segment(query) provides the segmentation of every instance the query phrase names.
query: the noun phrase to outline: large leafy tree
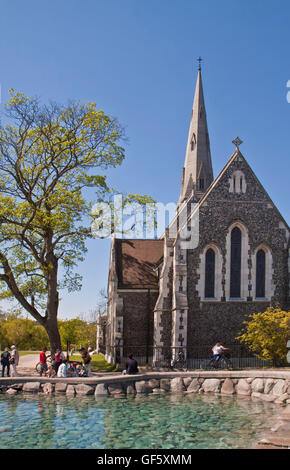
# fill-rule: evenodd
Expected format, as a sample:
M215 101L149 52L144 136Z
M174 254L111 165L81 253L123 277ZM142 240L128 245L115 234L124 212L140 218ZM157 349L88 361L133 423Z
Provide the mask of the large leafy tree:
M77 263L83 260L86 239L91 236L89 219L91 212L91 205L85 194L87 188L93 187L96 195L95 202L110 201L114 192L107 185L103 171L121 164L125 156L124 149L120 144L123 137L123 130L117 120L96 109L95 103L81 104L73 102L66 106L61 106L53 103L42 105L37 98L30 98L21 93L11 91L11 97L5 108L6 124L0 126L0 292L1 298L13 297L47 331L52 352L61 345L57 322L60 289L65 288L69 290L81 289L80 276L73 271ZM131 202L135 200L142 204L151 202L151 198L135 195L127 195L126 200Z
M244 322L244 327L237 339L246 344L253 353L262 360L270 360L273 366L284 365L286 364L287 349L287 343L290 338L290 311L284 311L278 307L268 307L266 311L257 313L250 315L249 320Z

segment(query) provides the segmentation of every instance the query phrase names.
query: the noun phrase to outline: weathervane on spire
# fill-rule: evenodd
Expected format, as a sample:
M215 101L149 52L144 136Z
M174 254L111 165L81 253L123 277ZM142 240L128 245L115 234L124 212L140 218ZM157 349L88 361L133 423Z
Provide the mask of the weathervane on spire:
M239 150L239 146L244 142L238 137L236 137L232 142L236 147L237 150Z
M203 59L200 57L196 60L200 63L199 64L198 70L201 70L201 63Z

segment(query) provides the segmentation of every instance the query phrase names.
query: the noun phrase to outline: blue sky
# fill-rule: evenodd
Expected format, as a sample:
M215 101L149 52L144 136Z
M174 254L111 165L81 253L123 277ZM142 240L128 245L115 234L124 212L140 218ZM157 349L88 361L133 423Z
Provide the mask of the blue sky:
M44 102L50 99L63 103L71 99L82 101L95 101L100 109L117 117L125 127L129 141L126 147L126 159L122 166L107 173L109 183L123 192L148 194L160 202L176 202L179 196L181 176L197 70L197 56L203 57L202 70L214 172L216 176L234 151L232 139L238 135L244 141L241 151L288 223L290 219L289 196L289 160L290 106L286 99L287 91L286 85L290 77L290 2L286 0L116 0L52 1L48 2L15 0L9 3L2 0L0 22L0 79L3 103L8 101L8 88L39 96ZM83 277L83 288L81 292L61 295L60 318L73 317L94 308L99 289L106 286L109 261L110 240L93 240L88 243L88 253L85 261L78 268Z

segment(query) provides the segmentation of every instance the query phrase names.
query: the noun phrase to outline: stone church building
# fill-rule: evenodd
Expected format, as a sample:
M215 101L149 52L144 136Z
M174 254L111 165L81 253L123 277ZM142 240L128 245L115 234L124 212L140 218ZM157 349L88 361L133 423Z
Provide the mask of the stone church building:
M122 363L131 351L141 364L168 365L182 349L189 365L196 366L196 360L210 357L212 345L219 341L231 348L232 355L241 354L241 346L236 337L241 330L243 321L251 314L279 304L282 308L289 309L289 227L263 187L239 149L241 142L238 138L233 141L237 148L218 176L214 180L201 72L199 68L189 130L184 167L182 173L181 190L175 218L160 239L120 239L112 237L108 286L108 312L106 332L106 359L111 362ZM186 233L185 239L183 233L185 227Z

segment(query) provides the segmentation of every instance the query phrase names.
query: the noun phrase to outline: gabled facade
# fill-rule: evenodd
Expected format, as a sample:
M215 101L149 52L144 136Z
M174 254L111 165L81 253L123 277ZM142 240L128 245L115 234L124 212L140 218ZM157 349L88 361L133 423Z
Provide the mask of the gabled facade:
M111 346L112 355L107 354L107 359L114 361L117 353L119 362L130 348L136 356L144 358L143 344L146 340L146 361L155 365L166 365L176 357L178 351L182 350L189 363L202 356L208 357L211 346L218 340L228 345L234 345L243 323L250 314L264 310L270 305L280 304L282 308L289 309L289 227L268 195L237 146L236 150L215 180L212 175L212 167L201 74L199 69L189 131L180 196L177 208L177 219L181 220L179 230L173 236L169 226L161 240L113 240L109 281L109 316L111 322L107 334L107 352ZM117 272L126 260L126 250L116 257L116 244L133 243L138 242L139 258L138 288L140 301L135 300L129 304L132 293L128 291L128 286L120 284ZM190 237L197 237L197 243L190 245L184 243L181 227L185 223L192 232ZM155 282L148 287L147 264L157 275ZM122 336L116 335L118 316L122 318ZM191 221L195 218L198 222L198 229L193 233L194 227ZM148 295L146 289L150 289L150 301Z

